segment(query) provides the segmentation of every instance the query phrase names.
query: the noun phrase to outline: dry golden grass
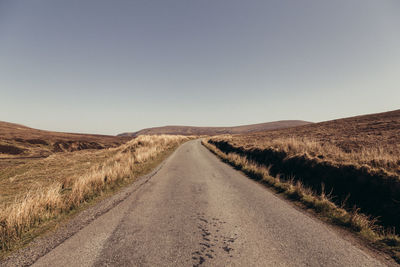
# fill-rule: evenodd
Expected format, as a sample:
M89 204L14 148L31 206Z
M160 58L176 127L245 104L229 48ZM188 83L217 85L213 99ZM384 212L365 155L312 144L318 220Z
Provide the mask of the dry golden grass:
M10 196L3 198L0 207L0 251L12 249L14 243L18 241L21 237L31 229L50 219L56 218L77 208L82 204L101 194L105 190L112 189L124 180L133 178L137 169L150 162L166 151L174 148L191 137L181 136L141 136L124 144L117 148L112 148L102 151L79 153L83 152L67 153L63 155L57 155L32 164L23 170L18 171L9 177L3 177L2 186L6 186L13 187L14 181L28 177L24 180L33 183L38 176L47 175L44 179L40 179L37 186L25 188L21 182L19 189L13 188L14 199L10 200ZM71 168L71 170L64 172L63 166ZM68 158L73 157L67 162L59 162ZM43 170L43 166L48 166L47 172ZM61 171L62 175L56 175L57 171ZM56 178L52 179L54 173ZM56 162L55 166L51 165Z
M236 147L242 147L247 150L258 149L271 149L284 152L290 157L297 156L302 156L319 161L323 161L339 165L350 165L368 168L372 171L383 171L390 175L400 177L400 110L389 112L336 120L279 130L267 131L255 134L241 135L226 135L213 138L214 141L222 140L227 141L232 145Z
M46 158L36 159L31 159L11 160L7 165L0 169L0 203L9 203L14 202L14 199L26 194L29 191L33 191L45 187L49 184L57 182L61 182L67 177L73 177L78 176L94 166L101 164L119 152L117 148L97 150L85 150L72 152L58 153L52 155Z
M281 137L274 139L266 139L262 141L262 144L255 144L253 148L262 149L271 149L284 152L290 157L297 156L304 156L310 159L314 159L320 161L327 161L339 165L351 165L359 167L365 167L369 168L373 171L383 170L389 174L399 176L400 174L400 145L391 146L390 149L384 147L377 143L370 147L365 147L355 151L347 152L334 144L330 143L323 143L314 139L295 137ZM236 145L243 144L235 138L238 137L224 136L213 139L216 140L221 140L230 141L231 144Z
M270 174L281 175L282 179L276 177L272 178L263 178L263 181L268 180L267 184L310 207L335 224L346 226L379 246L387 247L397 260L400 260L400 238L395 233L394 228L398 230L400 223L398 200L400 196L400 110L388 112L355 117L290 128L243 135L223 135L210 138L212 144L225 153L234 152L239 155L228 155L226 160L253 177L264 177L260 172L269 165ZM324 192L325 187L331 194L332 201L318 200L318 195L312 192ZM255 162L263 166L252 166ZM238 161L237 157L246 157ZM244 160L251 159L253 163Z
M308 209L312 209L320 218L331 223L342 226L350 230L374 246L392 255L395 260L400 262L400 237L391 230L388 230L376 225L376 220L369 216L359 213L359 210L355 208L349 211L343 208L344 204L339 206L332 202L330 196L326 196L324 189L321 194L317 194L311 189L306 187L299 181L292 179L281 180L279 176L274 177L269 173L269 167L263 166L249 160L245 157L234 153L225 153L212 144L207 141L210 139L203 139L202 144L223 160L243 172L251 178L256 180L272 188L278 193L285 195L286 197L299 203L304 207Z
M398 229L400 225L400 221L398 200L400 196L400 110L389 112L342 119L291 128L246 135L227 135L212 137L210 141L226 153L234 152L247 157L262 165L271 165L271 172L275 175L280 173L285 180L293 176L314 190L320 192L322 182L332 194L337 204L345 200L350 207L355 205L361 209L363 213L378 217L381 225Z
M113 147L116 147L130 140L132 138L102 135L67 133L47 131L35 129L21 125L0 121L0 170L9 160L16 159L36 158L45 157L57 152L74 151L90 149L101 149ZM15 164L15 161L11 161L11 164Z

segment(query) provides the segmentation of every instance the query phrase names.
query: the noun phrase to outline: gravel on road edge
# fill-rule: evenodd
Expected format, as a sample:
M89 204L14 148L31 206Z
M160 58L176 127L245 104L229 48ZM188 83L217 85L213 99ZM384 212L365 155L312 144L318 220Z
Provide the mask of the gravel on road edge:
M143 185L145 184L162 168L166 161L174 152L165 159L151 172L138 178L131 184L121 190L112 196L104 199L82 211L77 214L61 226L54 232L48 233L34 240L27 246L13 253L0 262L0 266L29 266L36 262L40 258L52 250L96 219L110 210L120 203L136 191Z

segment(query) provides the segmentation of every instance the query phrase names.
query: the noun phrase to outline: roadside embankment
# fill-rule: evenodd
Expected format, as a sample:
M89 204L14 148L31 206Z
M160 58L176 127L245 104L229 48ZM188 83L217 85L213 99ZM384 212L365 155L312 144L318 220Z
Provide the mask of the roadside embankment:
M359 169L354 166L337 166L328 162L310 160L305 156L289 156L283 151L277 151L273 149L248 149L231 144L229 136L225 138L221 136L203 140L203 144L223 160L254 179L272 188L276 191L312 210L321 218L331 223L345 227L359 236L375 247L382 249L390 254L399 262L400 252L400 239L394 232L394 228L390 228L398 222L399 210L392 198L397 196L399 185L395 177L386 177L379 173L370 172L364 168ZM379 220L375 219L379 216Z
M160 162L182 143L190 139L190 137L160 135L162 136L141 136L126 143L116 148L112 148L101 151L67 153L44 159L29 166L29 168L21 169L19 173L10 172L11 177L3 177L2 182L6 187L9 180L8 188L15 194L13 199L9 196L4 198L0 205L0 257L6 255L9 251L14 250L22 246L44 231L51 222L64 218L78 210L98 197L111 192L128 183L132 182L135 178L148 172L153 168L155 164ZM30 182L34 184L35 180L41 185L27 191L27 188L23 188L23 184ZM20 188L16 190L14 181L18 181L26 176L25 183L20 183ZM77 168L76 172L63 172L64 167ZM75 157L77 164L69 164L68 160L74 162ZM51 179L53 175L57 179ZM64 174L60 176L57 172ZM47 172L43 173L46 168Z
M334 201L338 204L345 202L345 206L353 207L354 205L364 213L372 216L378 218L379 223L385 226L400 229L400 178L394 174L390 174L382 170L372 170L365 166L359 166L344 163L340 164L322 160L318 158L311 158L304 154L290 155L285 151L272 148L259 149L255 148L247 149L243 147L234 146L227 141L211 139L209 142L225 153L235 153L242 156L258 164L268 166L270 174L274 176L280 175L284 179L292 179L300 182L320 195L322 188L331 195Z

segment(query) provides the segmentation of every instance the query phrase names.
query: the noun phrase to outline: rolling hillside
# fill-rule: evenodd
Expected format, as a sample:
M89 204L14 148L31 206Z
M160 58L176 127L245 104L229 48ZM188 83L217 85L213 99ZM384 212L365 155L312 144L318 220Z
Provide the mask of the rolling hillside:
M128 133L123 133L118 136L128 136L151 135L167 134L176 135L209 135L232 134L242 134L265 131L270 130L280 129L310 124L312 122L308 122L299 120L283 120L285 121L280 121L264 123L248 125L229 127L205 127L183 126L169 126L149 128L141 130L136 132Z
M25 157L45 157L55 152L72 151L88 149L99 149L118 146L132 138L120 137L102 135L67 133L40 130L27 127L22 125L0 121L0 158Z
M209 142L225 153L236 153L259 164L267 167L271 175L280 175L282 179L298 181L321 195L322 191L330 193L338 205L345 202L351 207L355 205L363 212L376 218L384 225L398 228L400 224L400 209L398 203L400 196L400 110L388 112L345 118L292 128L232 136L224 135L213 137Z

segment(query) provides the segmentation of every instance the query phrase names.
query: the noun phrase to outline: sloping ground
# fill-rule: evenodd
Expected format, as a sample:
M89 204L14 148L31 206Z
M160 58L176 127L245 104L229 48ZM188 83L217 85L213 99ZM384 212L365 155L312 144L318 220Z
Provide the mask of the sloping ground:
M48 235L23 253L19 253L2 264L6 266L46 266L219 266L382 266L379 256L367 250L361 250L342 238L339 234L325 224L305 214L223 163L210 153L196 140L182 145L152 177L145 177L114 197L104 201L96 207L73 218L64 229L60 227L54 235ZM387 261L387 265L395 263Z
M31 160L17 166L11 166L0 169L0 259L9 251L21 246L46 229L48 226L89 202L95 198L133 181L137 177L151 170L180 144L190 139L190 137L178 136L142 136L114 148L98 150L87 150L64 153L56 153L46 158Z
M256 147L261 148L269 146L269 141L278 139L282 137L289 137L313 140L322 143L327 143L335 145L345 152L359 152L366 149L375 148L381 148L389 150L388 152L395 154L400 154L399 132L400 128L400 110L397 110L388 112L359 116L341 119L306 125L298 127L258 133L251 135L246 135L235 137L233 142L248 147Z
M168 134L173 135L209 135L232 134L244 134L248 133L264 131L298 126L303 125L310 124L311 122L302 121L298 120L287 120L283 121L280 121L264 123L231 127L205 127L183 126L171 126L157 127L140 130L141 131L130 133L123 133L118 136L127 136L150 135Z
M0 122L0 159L5 159L26 158L45 157L50 155L55 152L69 152L87 149L100 149L112 147L115 147L131 139L128 137L119 137L103 135L78 134L72 133L64 133L47 131L30 128L22 125L5 122Z
M226 153L233 152L243 156L262 165L271 166L270 171L272 175L282 175L283 179L291 179L298 180L315 191L320 193L323 186L326 193L331 192L334 201L340 205L344 200L349 208L355 205L360 208L362 212L379 218L380 223L386 226L394 226L399 229L400 221L400 110L395 111L336 120L293 128L246 135L213 137L210 142Z

